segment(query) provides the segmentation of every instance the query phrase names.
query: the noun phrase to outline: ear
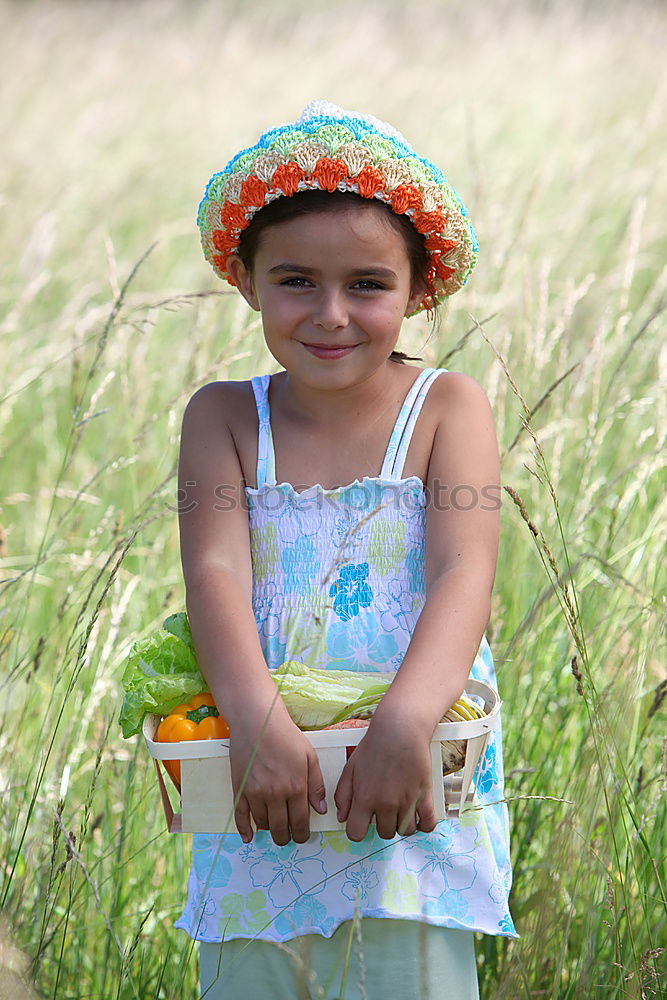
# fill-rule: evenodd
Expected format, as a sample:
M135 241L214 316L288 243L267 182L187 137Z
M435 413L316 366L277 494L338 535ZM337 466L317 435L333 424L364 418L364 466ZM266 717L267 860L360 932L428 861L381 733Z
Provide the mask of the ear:
M239 290L252 309L256 311L260 311L260 306L255 292L252 274L248 271L240 257L234 253L227 258L226 266L227 272L230 276L234 284Z
M411 315L418 307L426 291L426 286L420 283L412 288L405 312L405 316Z

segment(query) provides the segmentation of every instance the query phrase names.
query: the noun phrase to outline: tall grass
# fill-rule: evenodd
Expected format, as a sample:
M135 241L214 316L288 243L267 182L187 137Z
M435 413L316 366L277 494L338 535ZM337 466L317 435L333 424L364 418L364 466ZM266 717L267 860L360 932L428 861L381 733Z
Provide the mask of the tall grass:
M420 320L409 321L401 347L480 380L493 404L502 454L503 506L501 547L489 630L502 692L514 879L512 911L522 939L478 938L478 960L483 998L665 997L665 789L665 491L667 243L665 232L665 18L657 4L427 4L416 6L176 3L13 3L0 2L4 118L0 166L3 274L0 284L1 386L0 783L1 892L0 983L47 997L197 997L196 952L172 923L183 905L189 840L165 835L151 762L139 742L125 743L118 731L119 664L133 639L184 605L174 499L180 417L191 392L205 381L275 370L254 317L210 276L199 252L192 216L207 177L265 125L292 117L311 97L322 96L387 117L445 170L467 202L482 242L481 264L434 336Z

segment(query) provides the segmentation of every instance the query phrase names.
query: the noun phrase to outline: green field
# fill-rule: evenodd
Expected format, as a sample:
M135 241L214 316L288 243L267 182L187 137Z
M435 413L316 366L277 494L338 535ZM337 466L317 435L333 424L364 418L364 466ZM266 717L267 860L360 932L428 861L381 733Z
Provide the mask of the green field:
M502 458L501 544L489 628L501 691L514 872L512 911L521 939L477 938L482 1000L526 998L665 998L667 742L665 724L667 309L667 68L667 13L658 3L428 2L413 5L295 2L11 2L0 0L0 260L0 559L0 864L0 998L198 998L196 948L173 925L184 901L191 838L166 836L152 764L140 740L123 741L118 726L119 666L132 642L184 606L175 502L178 439L183 408L195 388L212 379L242 379L277 367L264 348L258 322L232 290L217 283L199 251L194 215L207 178L267 126L294 118L310 98L322 97L387 118L444 171L466 202L480 238L480 265L432 332L423 317L408 321L400 345L431 364L467 372L483 385L494 408Z

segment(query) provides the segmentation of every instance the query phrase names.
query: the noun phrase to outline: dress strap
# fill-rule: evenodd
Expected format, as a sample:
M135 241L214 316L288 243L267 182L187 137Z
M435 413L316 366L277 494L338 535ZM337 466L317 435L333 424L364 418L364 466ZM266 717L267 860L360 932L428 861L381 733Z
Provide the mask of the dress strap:
M411 387L399 412L387 449L380 476L390 480L398 480L402 478L405 461L416 422L429 389L440 373L447 369L426 368L420 373Z
M275 453L270 421L270 413L268 397L268 391L270 380L270 375L255 376L251 379L258 415L259 425L258 438L257 481L257 489L261 488L266 483L273 486L276 482L275 471Z

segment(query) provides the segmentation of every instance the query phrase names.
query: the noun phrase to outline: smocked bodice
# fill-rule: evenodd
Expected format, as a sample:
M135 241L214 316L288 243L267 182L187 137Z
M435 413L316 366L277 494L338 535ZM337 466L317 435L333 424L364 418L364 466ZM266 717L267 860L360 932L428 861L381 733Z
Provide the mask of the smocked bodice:
M370 670L399 667L424 599L425 490L417 476L401 477L411 437L426 395L440 370L426 368L416 377L397 416L378 477L367 477L331 490L316 484L298 493L290 483L277 483L268 398L269 375L252 379L259 419L257 488L246 488L253 569L253 606L267 662L273 669L286 654L286 637L278 638L281 620L290 611L304 616L297 633L303 648L289 647L290 658L303 659L320 667Z

